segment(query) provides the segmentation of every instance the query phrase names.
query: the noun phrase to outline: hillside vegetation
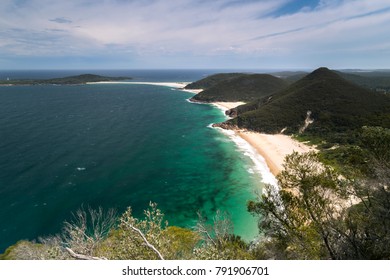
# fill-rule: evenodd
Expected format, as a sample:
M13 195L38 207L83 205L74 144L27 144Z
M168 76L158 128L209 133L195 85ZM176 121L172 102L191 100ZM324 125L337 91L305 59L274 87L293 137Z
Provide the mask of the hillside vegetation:
M372 72L362 72L364 73L356 72L346 72L334 71L338 74L345 79L351 82L368 89L380 92L386 92L386 93L390 92L390 74L387 72L380 72L376 71Z
M243 101L246 102L255 100L261 97L266 96L281 90L289 85L287 82L283 80L268 74L243 74L236 77L225 80L209 87L192 98L191 101L210 102L218 102L216 101L229 102Z
M348 70L344 70L340 71L332 70L337 74L343 78L355 84L370 90L386 93L390 93L390 72L386 71L368 71ZM309 72L295 71L286 71L282 72L276 72L271 74L286 80L288 83L293 83L301 79L306 76Z
M329 140L339 133L344 135L363 126L373 126L390 127L390 97L373 92L353 84L326 68L320 68L277 93L257 100L248 104L237 107L235 111L238 116L232 120L228 120L225 125L238 127L261 132L272 133L278 133L282 131L287 134L298 133L303 126L306 119L310 123L306 129L305 134L322 137Z
M209 88L221 82L230 80L246 74L240 73L221 73L219 74L215 74L189 84L184 88L187 89L202 89L204 90Z
M164 220L164 215L157 207L156 203L150 203L150 207L144 211L144 218L134 218L131 207L118 217L114 210L105 211L101 209L81 209L75 213L72 220L64 222L63 231L54 236L40 237L38 242L22 240L11 246L0 256L0 260L46 260L50 259L63 260L108 260L129 260L184 259L253 259L254 255L249 249L249 245L233 234L233 226L226 213L217 212L212 223L206 223L206 219L199 214L199 221L193 230L168 225L168 221Z

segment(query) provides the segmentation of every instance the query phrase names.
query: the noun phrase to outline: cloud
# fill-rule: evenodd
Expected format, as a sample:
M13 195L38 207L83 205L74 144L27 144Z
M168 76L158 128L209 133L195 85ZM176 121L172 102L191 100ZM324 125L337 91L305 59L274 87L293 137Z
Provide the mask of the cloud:
M64 17L58 17L54 19L49 19L49 21L50 21L62 24L68 24L72 23L72 20L68 19Z
M289 12L284 11L293 3L293 0L217 0L213 1L197 0L79 0L60 1L48 0L34 0L17 2L6 0L0 12L0 54L4 56L10 55L41 56L91 55L102 56L108 53L134 58L139 57L143 61L148 57L184 57L203 58L207 61L221 61L221 56L237 61L247 62L249 57L263 61L264 57L295 61L296 56L305 59L305 54L312 54L306 59L311 60L317 55L341 57L343 53L354 53L377 57L373 50L383 49L390 44L385 26L390 26L390 6L387 0L336 0L304 1L301 8L294 2L294 9Z

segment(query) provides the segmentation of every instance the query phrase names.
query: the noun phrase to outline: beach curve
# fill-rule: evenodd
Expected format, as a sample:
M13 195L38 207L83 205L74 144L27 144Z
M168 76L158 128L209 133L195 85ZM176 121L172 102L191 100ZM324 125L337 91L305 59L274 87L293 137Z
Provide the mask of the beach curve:
M252 147L256 150L259 155L264 159L271 173L276 177L283 169L284 160L286 156L294 152L305 153L312 151L316 151L316 149L298 141L287 135L281 134L268 134L251 131L240 129L234 129L233 132L248 143ZM242 102L214 102L213 105L225 111L236 107L245 103Z

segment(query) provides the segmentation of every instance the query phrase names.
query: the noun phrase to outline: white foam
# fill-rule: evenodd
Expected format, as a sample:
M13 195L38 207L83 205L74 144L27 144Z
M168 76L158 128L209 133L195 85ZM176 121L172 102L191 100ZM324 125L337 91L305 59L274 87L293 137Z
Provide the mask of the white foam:
M224 115L226 110L226 109L227 108L216 103L210 103L210 104L219 109L223 112Z
M191 101L191 98L186 99L187 102L194 104L204 104L202 103Z
M254 165L253 168L248 169L248 173L253 173L255 172L261 175L262 181L266 184L270 184L278 188L277 180L270 170L266 163L265 159L258 153L256 149L252 147L249 143L238 135L237 135L235 131L223 129L219 127L213 127L213 122L206 127L217 129L221 132L227 136L235 143L238 148L243 154L251 159ZM231 117L225 115L226 108L217 104L213 103L204 103L194 102L189 99L187 99L188 102L198 104L204 104L211 105L221 110L225 117L228 119Z
M231 130L227 130L217 127L217 129L230 138L236 145L241 152L246 156L250 158L254 165L248 172L250 173L255 172L261 175L263 183L274 185L272 186L277 186L277 181L275 177L271 172L269 168L266 163L265 159L246 141L235 133L235 132Z
M79 171L83 171L87 169L84 167L77 167L76 169Z

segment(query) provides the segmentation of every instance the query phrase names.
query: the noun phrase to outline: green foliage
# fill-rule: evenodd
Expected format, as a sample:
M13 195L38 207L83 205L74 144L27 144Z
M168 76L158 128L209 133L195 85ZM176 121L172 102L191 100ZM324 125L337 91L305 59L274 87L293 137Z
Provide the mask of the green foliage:
M238 237L232 234L233 227L228 214L218 212L213 220L213 225L208 225L202 217L195 230L186 229L173 226L168 227L168 222L164 220L164 215L155 203L150 203L149 208L145 210L143 219L135 218L130 207L118 218L112 210L105 212L100 208L96 210L90 209L86 210L82 208L74 214L74 218L70 221L65 222L63 232L58 235L40 239L39 243L27 241L21 241L7 249L5 253L1 255L1 259L90 259L136 260L177 259L251 259L252 255L247 244Z
M7 248L3 255L0 255L0 260L36 260L59 259L66 259L68 256L59 248L58 244L54 244L51 239L50 242L47 241L40 243L33 242L25 240L22 240Z
M270 133L278 133L283 130L288 134L297 134L304 123L308 110L311 112L311 118L315 121L305 130L305 134L315 137L320 137L330 143L348 143L350 135L363 126L379 126L390 128L390 97L372 92L348 82L333 72L325 68L320 68L285 89L274 94L237 108L238 118L226 121L229 124L256 131Z
M168 247L165 254L165 258L175 260L181 259L185 259L189 260L194 258L193 252L196 247L200 241L200 236L195 232L189 229L172 226L168 226L163 232L163 238L167 240Z
M271 94L281 90L287 87L288 83L283 80L268 74L242 74L235 77L234 76L228 79L223 80L208 87L203 91L192 98L195 101L208 102L225 101L223 102L247 101L251 101Z
M199 219L195 229L201 238L201 246L194 248L194 255L196 259L209 260L222 260L239 259L244 260L249 259L253 259L253 254L249 251L249 247L240 237L233 235L233 225L229 216L226 212L218 211L213 219L212 224L207 223L207 220L199 214Z
M185 88L186 89L207 89L218 84L218 83L230 80L238 77L242 75L246 75L243 73L219 73L221 74L217 74L211 75L207 77L192 83L188 84Z
M377 176L376 180L349 180L335 172L334 169L321 163L319 155L311 153L301 155L295 153L286 157L284 169L278 177L279 187L267 185L259 201L253 201L248 204L248 210L260 217L260 229L263 233L264 239L256 248L253 253L256 257L263 258L292 259L390 259L390 192L388 188L390 181L390 169L382 166L372 167L382 169L381 177Z
M378 181L366 181L361 183L355 188L356 192L355 194L360 198L360 202L346 210L342 220L343 224L343 231L340 231L342 236L341 240L345 240L340 245L340 254L343 259L390 259L390 191L388 188L390 182L388 174L386 179L382 178Z
M256 203L252 202L247 205L250 212L260 214L262 217L261 228L264 234L279 241L279 247L283 243L284 250L282 255L288 259L312 259L335 258L334 254L334 250L330 245L330 235L326 225L329 219L329 216L337 212L336 208L333 204L333 200L337 198L343 197L343 181L339 180L337 175L332 169L321 164L316 154L312 153L301 155L296 153L286 157L284 169L278 177L280 190L276 191L274 186L267 185L260 201Z
M330 165L334 167L338 172L350 177L359 177L371 175L373 171L370 164L369 159L369 155L368 151L356 145L339 145L321 151L321 160L325 163Z
M107 238L100 247L99 254L109 259L121 259L144 260L148 260L159 259L158 254L149 247L145 245L145 241L142 236L135 229L139 229L149 243L164 255L164 251L168 246L168 240L163 236L163 232L167 226L167 222L164 222L164 216L155 203L150 203L149 209L145 210L144 213L145 219L141 220L133 217L131 208L130 207L120 216L118 229L115 233Z
M390 129L379 127L371 127L365 126L361 129L357 130L355 134L350 135L348 144L336 145L330 147L324 148L326 144L319 144L319 148L321 148L321 158L324 163L332 165L341 173L349 177L361 178L366 177L373 178L377 176L378 165L379 166L389 167L390 157Z
M345 79L360 86L364 87L371 90L384 89L390 89L390 76L388 72L382 72L374 71L370 73L371 72L365 72L367 73L361 72L358 73L354 72L351 73L343 72L334 71L338 74Z
M380 161L383 165L389 166L390 162L390 129L381 127L369 127L365 126L367 127L363 127L361 136L362 146L368 150L376 160Z

